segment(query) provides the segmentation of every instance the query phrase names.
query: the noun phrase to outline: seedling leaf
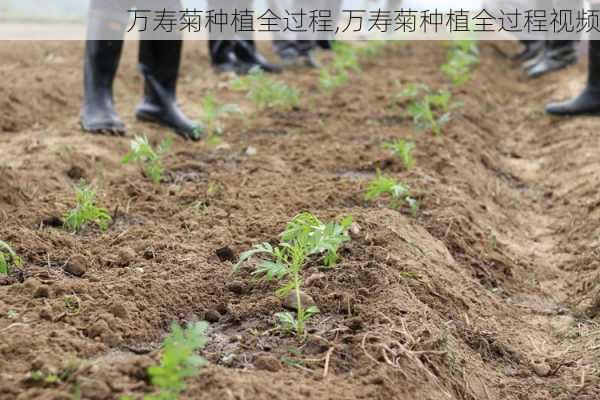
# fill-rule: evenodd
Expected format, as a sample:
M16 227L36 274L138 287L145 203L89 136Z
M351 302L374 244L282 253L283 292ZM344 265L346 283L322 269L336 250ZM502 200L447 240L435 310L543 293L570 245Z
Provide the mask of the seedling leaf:
M128 164L132 162L137 162L141 167L145 176L152 180L156 184L160 183L164 172L163 160L165 155L168 153L172 145L172 140L168 138L162 141L157 147L156 152L151 146L147 137L136 136L130 143L130 151L123 157L122 162L124 164Z
M95 202L96 192L89 186L83 184L75 188L75 195L76 207L68 212L64 217L64 224L66 228L74 232L78 232L86 225L90 223L95 223L103 232L107 229L109 223L112 219L108 211L104 208L96 207Z

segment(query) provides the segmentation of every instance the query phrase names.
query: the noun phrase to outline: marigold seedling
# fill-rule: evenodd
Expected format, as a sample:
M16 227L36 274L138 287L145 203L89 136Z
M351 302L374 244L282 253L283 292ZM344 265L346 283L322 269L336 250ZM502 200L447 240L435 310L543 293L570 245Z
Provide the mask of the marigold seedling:
M331 91L344 85L348 82L348 74L345 70L340 71L336 70L334 72L330 72L328 68L321 68L319 72L320 74L320 86L327 91Z
M0 275L6 275L10 273L13 268L21 269L22 265L22 260L12 249L6 242L0 240Z
M401 139L393 142L384 143L383 146L386 149L390 150L393 154L397 156L401 159L405 169L410 170L414 166L415 162L412 152L415 147L415 143Z
M306 238L309 251L307 255L323 255L323 265L329 267L333 267L337 261L337 252L340 246L345 242L351 240L347 233L352 223L352 217L349 216L342 219L340 223L331 223L325 224L316 217L310 213L301 213L292 219L288 224L285 230L281 235L282 242L287 243L292 243L300 238Z
M407 98L411 100L407 108L407 112L412 116L415 126L420 130L428 130L434 133L435 136L442 134L442 128L450 119L451 115L451 111L461 106L461 103L451 103L452 95L448 90L432 91L427 85L421 84L413 84L408 86L395 97L397 98Z
M419 130L430 130L436 136L441 134L442 130L442 126L448 122L450 115L448 114L444 114L438 117L435 114L428 99L426 98L416 101L410 104L407 109L408 113L412 116L414 124Z
M476 42L471 40L459 40L451 42L450 49L448 55L448 62L441 66L441 70L449 77L453 85L458 86L467 82L470 78L470 72L473 67L479 63L479 52Z
M234 104L220 104L212 93L204 96L202 103L202 112L201 121L204 125L208 133L207 142L210 144L218 144L223 131L221 123L221 119L228 114L241 112L240 108Z
M374 57L380 53L388 44L388 41L384 40L368 40L367 43L360 47L358 47L357 51L360 56L369 57Z
M145 395L144 400L177 400L179 396L186 388L185 379L198 375L202 367L207 363L205 359L194 353L198 350L203 348L207 343L206 331L209 325L205 322L198 322L190 324L185 330L176 323L171 324L171 332L163 342L163 354L159 365L148 368L148 373L152 384L157 390L156 394Z
M272 108L288 110L297 105L299 101L299 93L293 88L284 83L269 77L264 71L259 68L253 68L247 76L236 78L232 83L232 88L235 90L248 92L248 98L261 109Z
M330 67L324 67L320 69L320 86L325 90L330 91L345 85L348 81L350 72L361 72L359 57L361 56L372 57L385 46L385 42L381 41L369 41L365 46L358 47L345 43L337 42L333 44L334 61Z
M373 179L369 185L365 194L365 200L370 201L377 199L385 195L389 195L390 199L389 206L394 209L400 208L405 203L410 209L412 213L416 213L418 206L416 200L412 198L408 187L398 182L394 179L388 176L382 175L378 169L376 178Z
M306 307L302 304L301 291L302 280L301 272L311 255L318 255L323 257L323 264L328 267L332 267L337 261L337 251L342 244L350 239L347 232L352 222L352 217L346 217L339 223L324 224L320 220L310 213L301 213L292 219L282 234L279 246L275 247L268 243L262 243L243 253L235 267L237 269L243 263L255 255L260 254L268 256L269 260L263 262L258 265L253 275L261 276L266 281L284 281L283 285L276 290L278 296L284 297L294 292L297 306L295 315L289 312L277 313L276 317L281 328L286 331L293 331L299 336L305 336L305 322L320 311L315 306Z
M58 375L37 370L30 372L29 379L33 382L35 382L43 385L48 386L60 383L62 381Z
M122 158L122 164L128 164L132 162L136 162L140 164L145 176L152 180L156 184L160 183L164 172L163 159L170 149L172 145L171 139L164 139L155 150L151 146L147 137L136 136L130 143L130 152Z
M80 231L85 225L92 223L97 225L101 230L105 231L112 219L108 211L104 208L96 207L95 202L96 192L89 186L83 184L80 186L75 188L75 195L76 207L69 211L64 217L64 225L66 229L76 232Z
M360 72L361 70L359 61L357 48L350 44L341 42L334 42L332 48L334 55L334 60L333 64L335 69L339 71L349 71Z

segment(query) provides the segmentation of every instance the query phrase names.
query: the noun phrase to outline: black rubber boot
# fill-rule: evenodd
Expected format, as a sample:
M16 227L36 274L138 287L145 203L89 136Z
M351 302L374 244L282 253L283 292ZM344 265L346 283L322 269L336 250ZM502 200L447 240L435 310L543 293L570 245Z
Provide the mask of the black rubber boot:
M323 50L332 50L333 48L333 41L331 40L317 40L316 43L317 47Z
M524 62L533 59L539 55L543 50L545 41L539 40L522 40L521 42L525 48L521 52L514 56L514 59Z
M562 116L589 114L600 114L600 41L591 40L589 43L589 53L588 76L587 85L580 95L568 101L556 103L552 103L546 106L546 112L553 115Z
M202 129L200 125L189 120L183 113L177 104L176 95L176 87L181 57L182 40L141 40L139 54L140 70L145 79L144 98L137 108L136 113L138 120L157 123L172 129L178 134L186 139L199 140L202 135Z
M209 40L209 51L213 68L218 72L235 72L237 69L237 59L233 51L235 45L235 41L227 40Z
M534 65L527 71L527 75L531 78L538 78L548 73L562 69L577 62L578 58L576 48L576 41L547 41L546 47L544 53L539 62Z
M80 115L80 125L85 132L121 135L125 135L125 126L118 116L114 108L113 97L113 83L118 67L123 45L123 40L88 40L86 44L84 66L84 100Z
M307 40L278 40L273 42L274 49L280 58L283 66L285 67L306 66L312 68L317 68L318 64L314 58L312 52L316 46L316 42Z
M258 51L253 41L251 40L239 40L235 42L234 52L239 62L238 64L241 68L240 73L246 73L255 68L259 68L268 73L278 73L282 70L281 66L269 63Z

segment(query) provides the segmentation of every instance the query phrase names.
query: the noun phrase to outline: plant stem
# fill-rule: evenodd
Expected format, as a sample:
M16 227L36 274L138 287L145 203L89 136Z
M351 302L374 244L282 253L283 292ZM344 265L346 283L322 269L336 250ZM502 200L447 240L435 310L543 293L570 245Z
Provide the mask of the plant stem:
M299 336L304 336L304 310L301 301L301 294L300 289L299 274L297 268L294 273L294 282L295 290L297 305L297 314L298 312L297 318L296 331Z

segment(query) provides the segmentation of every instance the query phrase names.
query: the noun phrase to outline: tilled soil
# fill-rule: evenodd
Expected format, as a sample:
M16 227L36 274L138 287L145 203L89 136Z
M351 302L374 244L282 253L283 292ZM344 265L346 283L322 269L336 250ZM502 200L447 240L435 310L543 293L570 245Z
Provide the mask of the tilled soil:
M210 72L204 43L187 44L179 93L186 112L196 116L201 95L213 90L221 101L240 103L247 113L228 118L221 146L175 141L164 182L153 186L135 167L120 165L133 134L147 134L155 143L170 133L130 118L143 84L135 71L136 43L128 43L116 88L118 107L129 127L129 138L85 135L76 126L81 95L81 43L4 43L0 44L0 239L11 243L24 260L23 270L0 280L0 399L112 399L129 392L138 396L151 390L144 369L160 359L160 344L173 321L209 320L209 344L201 353L210 363L197 378L190 379L185 399L600 399L599 257L600 195L597 190L600 173L598 118L552 119L541 112L545 100L573 95L584 81L583 65L537 81L525 81L517 65L504 56L511 44L481 43L481 61L470 82L453 93L463 104L439 137L416 131L395 96L406 83L424 82L434 88L447 87L447 79L438 71L448 52L442 43L418 42L388 45L380 55L363 61L363 72L354 74L349 84L328 94L318 87L318 71L287 71L280 78L302 91L302 103L290 112L255 111L242 94L228 89L227 78ZM306 290L322 311L310 323L305 341L274 330L274 314L283 310L272 284L257 282L251 275L253 262L233 274L230 250L236 255L258 242L275 242L287 221L301 211L310 211L327 221L351 214L357 224L335 270L321 271L315 263L305 270ZM74 235L57 226L57 219L73 206L73 186L82 179L96 185L99 203L110 210L114 221L105 233L93 227ZM365 202L363 192L378 168L408 185L420 204L417 214L388 208L385 201ZM397 137L416 141L416 167L409 172L380 145ZM44 382L30 377L37 372L60 376L59 382Z

